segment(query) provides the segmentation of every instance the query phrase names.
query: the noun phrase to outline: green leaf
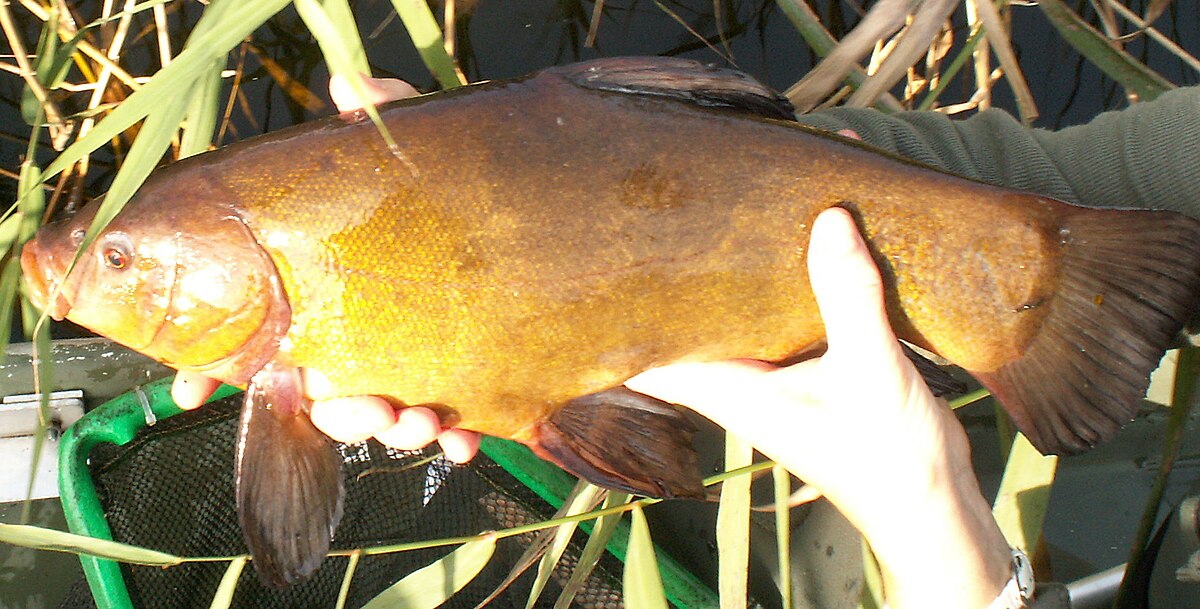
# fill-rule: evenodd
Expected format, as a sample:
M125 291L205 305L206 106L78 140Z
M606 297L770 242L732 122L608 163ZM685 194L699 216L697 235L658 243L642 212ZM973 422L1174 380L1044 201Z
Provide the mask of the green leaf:
M1010 545L1031 553L1037 544L1048 504L1051 487L1055 476L1058 458L1052 455L1044 456L1037 451L1023 434L1017 434L1009 455L1000 487L993 508L993 514Z
M166 99L148 115L138 135L105 196L68 270L69 274L78 258L89 246L102 229L119 213L152 171L158 166L187 110L188 104L183 96L175 95Z
M568 609L597 564L609 541L612 537L622 517L621 512L603 516L598 519L580 555L576 566L555 604L554 609ZM627 493L611 491L603 504L603 509L628 503L632 496Z
M392 0L393 5L401 19L423 61L443 89L451 89L465 84L459 77L453 60L446 51L441 29L425 0Z
M32 154L21 165L18 184L18 193L17 208L23 218L19 225L18 246L22 244L33 236L36 232L40 218L45 209L45 192L42 187L42 175L38 166L31 161Z
M363 609L389 609L400 607L407 609L435 609L473 579L489 561L495 549L496 538L490 535L485 538L467 543L441 559L407 576L378 595L365 605Z
M215 593L210 605L210 609L227 609L231 607L237 583L248 559L246 556L239 556L231 561L224 574Z
M193 87L185 115L186 119L180 143L179 158L184 158L207 151L213 143L214 134L216 130L221 82L221 74L224 63L221 59L211 62L208 70L201 73Z
M370 70L353 14L346 0L294 0L295 8L316 39L331 72L343 74L369 74Z
M357 75L369 75L370 70L352 12L344 0L324 0L324 4L316 0L295 0L295 5L302 18L317 40L332 73L347 75L347 81L360 99L365 100L369 97L365 85ZM362 109L372 121L387 145L398 157L407 162L391 134L383 123L375 104L367 103Z
M654 548L645 516L640 505L634 504L632 511L632 520L623 578L623 587L625 606L629 609L667 609L667 602L664 593Z
M1113 46L1103 34L1092 27L1077 14L1059 0L1045 0L1037 4L1065 40L1081 54L1107 75L1138 95L1143 100L1150 100L1175 87L1172 83L1129 54Z
M19 228L25 217L19 213L15 213L5 218L0 223L0 251L7 250L14 245L18 238Z
M58 9L51 8L48 12L48 17L43 26L36 51L34 68L36 80L44 86L47 82L46 76L51 71L59 38L57 34L58 22ZM22 117L28 125L35 126L41 122L41 103L27 84L22 90L21 107Z
M718 548L718 589L721 609L742 609L747 605L747 580L749 556L750 492L751 477L744 475L729 479L722 483L716 526L716 533ZM752 446L734 434L726 432L725 469L729 471L752 464L753 450Z
M130 545L32 526L22 525L0 524L0 542L23 547L77 554L84 554L136 564L158 566L171 566L181 563L181 558L173 555Z
M4 349L9 343L12 324L13 303L16 299L21 272L20 259L16 256L9 256L0 273L0 363L3 363Z

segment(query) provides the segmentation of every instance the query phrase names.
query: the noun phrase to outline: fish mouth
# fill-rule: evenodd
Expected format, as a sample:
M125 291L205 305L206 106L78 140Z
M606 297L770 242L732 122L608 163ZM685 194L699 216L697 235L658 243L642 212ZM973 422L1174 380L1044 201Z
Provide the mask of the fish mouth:
M61 282L51 279L64 274L53 268L53 257L44 253L35 239L29 242L24 246L21 257L21 264L28 289L28 298L35 307L44 311L56 321L64 320L72 308L70 302L62 293ZM54 295L54 302L49 304L50 296Z

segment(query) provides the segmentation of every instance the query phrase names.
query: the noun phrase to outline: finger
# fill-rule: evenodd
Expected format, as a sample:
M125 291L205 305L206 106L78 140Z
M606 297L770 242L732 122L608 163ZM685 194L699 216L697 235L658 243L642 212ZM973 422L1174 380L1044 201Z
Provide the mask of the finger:
M626 381L625 386L635 391L672 403L685 405L735 433L746 418L743 406L748 403L758 403L760 408L768 408L766 400L756 400L755 392L761 388L763 376L775 368L771 365L751 360L681 363L648 370Z
M216 389L220 386L221 382L194 372L179 371L172 382L171 395L173 400L179 407L185 410L195 409L204 404Z
M455 428L442 432L437 438L446 459L456 463L467 463L477 454L481 440L480 434Z
M403 450L416 450L420 449L437 439L442 430L438 417L432 410L422 407L408 407L400 410L394 424L387 428L376 433L375 437L383 444Z
M324 433L335 440L347 443L355 443L363 441L392 426L396 420L395 409L387 402L380 398L366 396L339 398L314 402L310 414L313 424Z
M808 263L810 280L826 331L829 351L858 352L873 353L885 344L889 350L899 350L887 318L881 277L852 217L845 209L833 208L821 213L814 223L810 240Z
M319 370L308 368L300 368L301 372L306 396L315 401L327 400L336 396L333 385L325 375Z
M361 80L366 100L373 104L378 104L393 100L416 96L420 93L408 83L397 79L376 79L360 75L353 75ZM339 112L347 112L362 108L365 104L346 76L334 73L330 78L329 85L330 95Z

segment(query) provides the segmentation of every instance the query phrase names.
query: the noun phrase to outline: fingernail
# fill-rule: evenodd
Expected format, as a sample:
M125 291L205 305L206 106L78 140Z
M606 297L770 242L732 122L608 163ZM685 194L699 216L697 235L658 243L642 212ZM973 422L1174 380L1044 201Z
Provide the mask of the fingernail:
M821 213L814 223L810 243L812 249L834 254L852 252L860 246L857 227L848 212L840 208L832 208Z

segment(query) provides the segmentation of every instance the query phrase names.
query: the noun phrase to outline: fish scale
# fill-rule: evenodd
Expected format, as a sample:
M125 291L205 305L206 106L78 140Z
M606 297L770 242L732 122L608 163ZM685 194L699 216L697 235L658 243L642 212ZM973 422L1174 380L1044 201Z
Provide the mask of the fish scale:
M620 387L625 380L648 368L683 361L754 358L778 363L820 347L825 337L803 260L810 228L819 212L837 205L852 213L881 272L890 321L899 337L963 367L994 393L1035 446L1046 452L1078 452L1112 435L1131 418L1160 357L1200 299L1200 222L1169 211L1090 209L958 178L789 121L786 101L742 74L678 59L625 57L552 68L523 79L482 84L381 106L380 117L401 147L398 156L360 115L327 118L186 159L155 173L100 235L69 278L62 277L75 248L70 234L89 224L94 211L43 229L25 248L22 260L33 303L170 364L249 387L239 434L238 497L241 522L261 577L279 586L305 578L319 563L341 511L339 482L315 475L335 467L327 441L308 421L301 369L318 369L330 380L332 395L379 395L399 406L430 405L447 424L524 442L539 454L600 485L658 497L704 497L689 425L678 409Z

